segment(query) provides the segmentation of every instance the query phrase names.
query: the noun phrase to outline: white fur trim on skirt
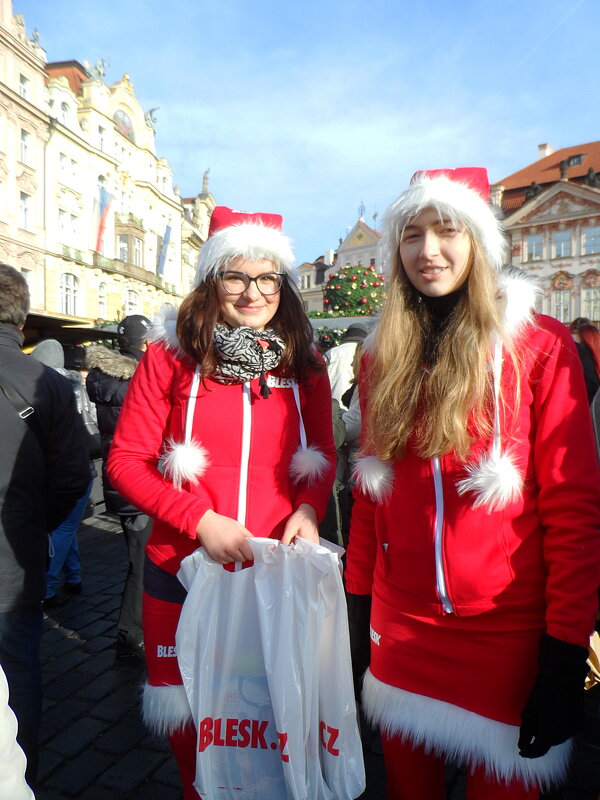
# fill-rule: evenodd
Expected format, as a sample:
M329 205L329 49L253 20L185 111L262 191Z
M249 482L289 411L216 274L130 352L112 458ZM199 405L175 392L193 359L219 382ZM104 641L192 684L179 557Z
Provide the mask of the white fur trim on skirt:
M438 755L446 757L453 762L483 767L493 780L508 782L516 780L528 787L546 788L562 781L566 775L572 746L571 740L551 748L547 754L539 758L529 759L520 756L517 747L519 728L487 718L449 703L406 691L378 681L368 669L364 676L362 699L366 717L387 735L397 735Z
M183 685L154 686L146 683L143 689L142 702L142 717L147 728L153 733L160 736L167 736L183 728L192 721L192 712Z

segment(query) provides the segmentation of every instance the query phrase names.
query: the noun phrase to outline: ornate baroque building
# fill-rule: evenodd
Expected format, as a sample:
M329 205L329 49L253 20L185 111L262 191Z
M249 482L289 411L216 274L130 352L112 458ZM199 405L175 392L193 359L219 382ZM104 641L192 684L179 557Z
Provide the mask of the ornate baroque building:
M542 289L538 309L566 323L581 315L600 323L600 141L554 151L547 145L540 145L540 159L506 178L491 188L492 203L502 210L512 245L512 263L535 275Z
M168 163L156 154L154 109L143 112L128 74L110 86L105 81L104 61L92 67L73 61L47 64L36 33L28 40L22 16L13 14L11 0L0 1L0 259L25 272L31 289L33 316L79 323L113 321L133 312L155 317L165 305L178 305L191 286L198 254L207 234L209 217L215 204L205 175L202 193L188 200L181 199Z

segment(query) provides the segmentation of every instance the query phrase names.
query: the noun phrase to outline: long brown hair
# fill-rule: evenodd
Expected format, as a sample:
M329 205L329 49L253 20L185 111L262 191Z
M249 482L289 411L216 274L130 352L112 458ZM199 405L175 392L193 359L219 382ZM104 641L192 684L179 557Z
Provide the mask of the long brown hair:
M597 375L600 377L600 332L596 326L591 322L588 324L580 324L576 331L582 343L588 347L592 355Z
M366 451L374 453L384 461L403 455L409 438L414 432L416 449L422 457L429 458L454 450L459 458L466 459L474 437L489 437L492 431L493 381L489 365L489 357L493 342L501 335L502 306L496 272L476 239L471 235L472 265L463 292L438 343L435 361L426 372L424 366L427 338L431 333L430 320L424 304L419 302L419 296L407 277L399 257L395 258L388 292L369 361Z
M285 348L276 373L299 380L304 379L309 371L320 371L324 369L323 363L316 354L312 326L305 312L299 292L292 280L286 274L281 285L279 306L269 326L284 340ZM176 329L181 347L187 353L201 366L202 377L210 377L216 370L218 365L213 336L215 326L220 320L220 305L217 293L216 282L218 278L210 276L186 296L179 309Z

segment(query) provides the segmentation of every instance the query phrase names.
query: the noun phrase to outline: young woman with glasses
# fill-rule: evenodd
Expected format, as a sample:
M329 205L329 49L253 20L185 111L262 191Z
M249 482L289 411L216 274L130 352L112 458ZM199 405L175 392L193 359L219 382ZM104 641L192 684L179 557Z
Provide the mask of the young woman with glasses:
M179 766L186 800L199 797L194 789L196 733L175 656L175 633L185 593L176 576L181 560L202 545L213 559L223 564L252 560L249 536L274 537L288 545L296 535L318 543L317 523L324 515L335 473L330 390L326 369L313 344L313 334L294 281L293 255L278 215L248 214L217 206L212 215L209 237L201 252L194 288L182 303L175 324L168 322L151 343L131 382L114 439L108 466L111 483L154 520L145 566L144 633L148 678L143 700L144 718L153 731L167 734Z
M535 311L536 286L521 271L503 268L506 251L502 227L489 205L489 186L484 168L420 172L385 214L383 236L390 272L388 294L378 329L366 346L359 380L363 433L347 558L346 583L357 660L366 652L362 699L365 713L382 731L388 800L443 800L445 760L467 766L467 800L534 800L540 789L562 780L567 772L572 738L583 725L587 646L593 630L600 563L600 480L581 369L569 331L560 323Z

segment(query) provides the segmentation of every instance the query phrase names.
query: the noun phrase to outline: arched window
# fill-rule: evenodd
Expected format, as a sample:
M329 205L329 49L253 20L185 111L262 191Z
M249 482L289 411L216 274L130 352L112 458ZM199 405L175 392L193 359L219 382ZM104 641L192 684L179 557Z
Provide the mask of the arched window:
M66 102L62 102L60 108L60 121L64 124L68 124L69 111L69 107Z
M77 316L77 311L79 299L79 281L77 277L70 273L63 273L60 278L59 291L60 289L60 303L61 313L73 316Z
M98 317L101 319L107 319L107 306L106 285L104 282L99 285L98 290Z

